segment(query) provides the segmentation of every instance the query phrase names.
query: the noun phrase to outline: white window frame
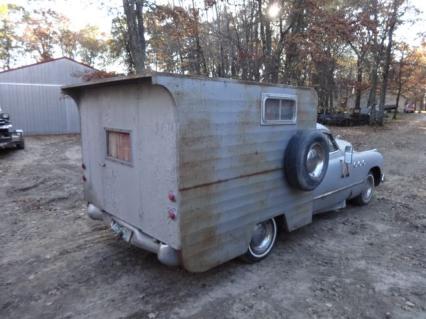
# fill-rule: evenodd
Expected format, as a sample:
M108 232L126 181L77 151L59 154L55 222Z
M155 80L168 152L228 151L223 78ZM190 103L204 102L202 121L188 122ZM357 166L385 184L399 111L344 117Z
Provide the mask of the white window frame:
M271 93L264 93L262 94L261 115L261 124L264 125L279 125L292 124L296 124L297 118L298 103L296 95L287 94ZM266 106L265 104L267 99L277 99L281 100L285 99L288 100L293 100L295 103L293 118L290 120L266 120ZM281 111L281 106L280 108L280 113Z

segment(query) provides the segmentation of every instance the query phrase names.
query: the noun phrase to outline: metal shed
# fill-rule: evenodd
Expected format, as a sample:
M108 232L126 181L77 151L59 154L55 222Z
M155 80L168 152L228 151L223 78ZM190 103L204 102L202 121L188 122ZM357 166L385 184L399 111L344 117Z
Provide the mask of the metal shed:
M143 248L157 253L162 261L162 247L170 248L177 252L182 265L189 271L204 271L244 253L247 249L253 228L258 222L281 214L285 215L288 229L292 230L312 222L313 193L293 190L283 177L283 157L287 144L296 131L315 129L317 97L313 89L221 79L213 79L154 73L149 75L107 79L63 88L78 102L81 119L85 199L92 205L92 215L111 223L111 219L131 229L133 233L127 240ZM266 100L273 104L280 100L290 102L288 115L280 105L278 118L265 112Z
M53 134L76 133L80 133L78 111L74 101L67 96L61 93L61 87L65 84L78 82L82 75L87 72L91 72L95 69L68 58L64 57L49 61L25 66L18 68L0 72L0 105L4 111L9 113L15 127L24 130L25 134Z

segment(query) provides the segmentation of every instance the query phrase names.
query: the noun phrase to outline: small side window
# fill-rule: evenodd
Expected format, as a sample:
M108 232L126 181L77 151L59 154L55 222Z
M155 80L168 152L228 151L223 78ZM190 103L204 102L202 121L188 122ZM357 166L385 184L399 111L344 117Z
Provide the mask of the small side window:
M337 151L339 149L337 144L334 139L332 135L327 133L324 133L325 136L329 147L329 153Z
M262 119L261 123L266 125L269 124L292 124L296 123L297 109L296 97L294 96L283 95L273 94L264 94L262 97Z
M124 162L131 163L132 158L131 155L131 143L130 132L122 131L118 130L106 129L107 154L107 158Z

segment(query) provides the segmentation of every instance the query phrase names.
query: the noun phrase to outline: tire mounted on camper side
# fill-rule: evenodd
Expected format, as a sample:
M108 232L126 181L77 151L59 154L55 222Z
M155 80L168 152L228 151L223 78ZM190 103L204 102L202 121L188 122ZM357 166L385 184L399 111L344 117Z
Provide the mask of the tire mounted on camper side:
M316 130L300 130L290 140L285 152L284 164L284 168L287 181L293 187L305 191L312 191L321 183L327 171L329 160L329 148L324 135Z

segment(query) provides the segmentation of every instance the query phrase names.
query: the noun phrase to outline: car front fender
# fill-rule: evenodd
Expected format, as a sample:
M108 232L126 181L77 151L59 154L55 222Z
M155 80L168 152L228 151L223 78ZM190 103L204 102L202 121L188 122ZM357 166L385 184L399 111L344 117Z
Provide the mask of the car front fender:
M370 171L373 173L375 180L377 186L382 180L384 159L381 153L374 149L375 150L370 150L359 152L354 152L353 160L351 166L352 173L355 179L362 180L366 178Z

